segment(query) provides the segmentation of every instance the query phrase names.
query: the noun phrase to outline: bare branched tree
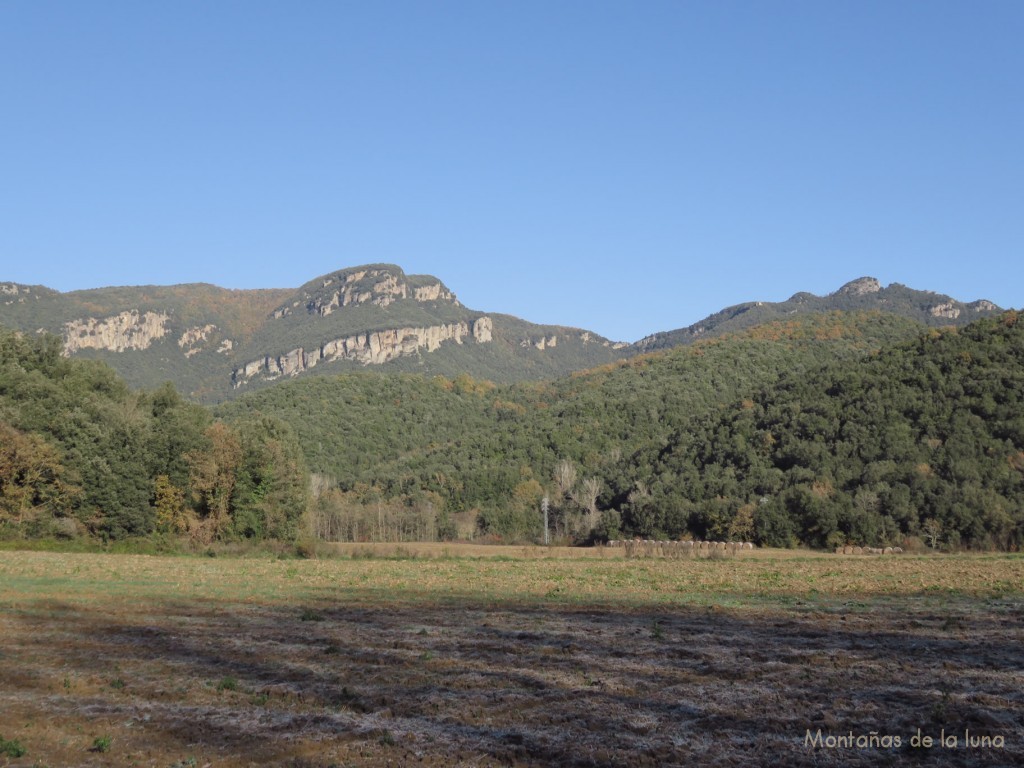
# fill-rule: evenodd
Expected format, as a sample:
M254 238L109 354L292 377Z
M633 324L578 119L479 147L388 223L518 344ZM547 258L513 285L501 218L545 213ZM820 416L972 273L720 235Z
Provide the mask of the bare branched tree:
M567 459L559 462L556 466L554 474L554 478L561 500L571 497L577 482L578 476L577 470L572 461Z
M310 474L310 491L313 498L317 499L322 495L332 488L336 487L337 483L335 479L328 475L314 472Z
M650 497L651 493L645 482L641 480L636 482L636 488L628 494L628 499L632 504Z
M596 477L585 478L575 493L574 498L576 502L584 512L586 517L584 526L587 532L593 530L598 524L600 517L597 508L597 498L600 494L602 489L602 481Z
M941 522L933 518L926 519L922 526L922 533L928 541L930 547L934 550L937 546L938 542L942 535L943 529Z

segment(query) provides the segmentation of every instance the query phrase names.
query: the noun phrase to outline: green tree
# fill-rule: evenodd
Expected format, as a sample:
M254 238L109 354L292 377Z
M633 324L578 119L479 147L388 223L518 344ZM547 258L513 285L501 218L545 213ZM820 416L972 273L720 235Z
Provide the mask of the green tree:
M309 475L300 446L293 430L283 421L266 417L261 417L241 422L238 426L241 451L237 482L232 495L233 517L232 526L236 534L247 538L292 540L299 534L299 522L310 506Z

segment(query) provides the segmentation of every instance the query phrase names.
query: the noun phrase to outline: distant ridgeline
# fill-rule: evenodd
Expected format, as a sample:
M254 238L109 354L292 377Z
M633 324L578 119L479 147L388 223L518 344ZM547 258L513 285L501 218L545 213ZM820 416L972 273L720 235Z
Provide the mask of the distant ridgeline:
M577 542L625 536L740 539L775 545L899 544L926 533L934 545L1014 549L1024 541L1024 322L986 302L968 303L863 278L822 299L801 293L788 302L713 315L698 336L678 330L625 348L578 329L532 325L514 317L470 311L436 278L408 276L389 264L333 272L294 291L229 291L205 285L104 289L63 294L39 287L0 284L2 322L19 330L0 332L0 535L121 537L158 534L203 542L242 538L411 539L483 536L493 540L538 540L540 499L548 495L553 534ZM172 386L153 383L170 378L196 396L225 401L212 411L185 401ZM131 385L152 388L134 392L105 362L114 364ZM640 354L643 349L676 343L677 347Z
M408 276L396 265L378 264L345 269L314 279L297 290L227 290L204 284L93 289L64 294L42 287L0 283L0 325L27 332L47 331L62 337L65 353L109 362L132 386L153 387L167 380L192 397L211 402L279 380L314 373L336 373L370 368L455 376L463 372L500 382L556 376L623 357L625 346L580 329L536 325L502 314L486 314L465 308L442 282L430 276Z
M205 284L108 288L62 293L43 287L0 282L0 326L31 333L45 331L61 336L65 354L107 361L133 387L154 387L168 380L189 397L213 403L274 382L316 374L371 370L453 376L464 374L498 383L551 379L644 352L667 348L801 314L845 310L890 312L929 325L960 325L999 309L985 300L966 305L948 297L895 285L883 289L873 277L857 280L824 298L802 293L783 303L749 303L726 309L688 328L655 334L631 345L612 342L584 329L533 324L511 316L470 310L437 277L408 275L395 265L377 264L343 269L308 282L298 289L228 290Z
M962 325L1001 310L987 299L964 303L947 296L927 291L915 290L899 284L892 284L884 288L876 278L864 277L849 282L833 293L823 297L800 291L785 302L749 302L726 308L686 328L649 335L635 345L644 351L669 348L710 336L742 330L774 320L785 319L795 315L835 311L881 311L896 314L916 321L924 325L936 327Z

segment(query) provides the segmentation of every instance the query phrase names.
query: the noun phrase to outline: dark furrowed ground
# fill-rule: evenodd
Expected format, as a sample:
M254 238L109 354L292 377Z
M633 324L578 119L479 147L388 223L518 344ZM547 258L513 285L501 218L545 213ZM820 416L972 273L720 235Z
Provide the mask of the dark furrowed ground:
M248 766L253 765L883 765L918 761L928 765L1024 765L1024 603L1011 596L987 598L908 596L867 600L815 599L741 605L596 605L506 600L366 601L347 599L262 602L131 594L101 600L39 596L0 604L0 736L25 748L25 756L5 758L8 765ZM930 748L910 746L917 731L936 740ZM937 745L942 730L959 741L955 748Z

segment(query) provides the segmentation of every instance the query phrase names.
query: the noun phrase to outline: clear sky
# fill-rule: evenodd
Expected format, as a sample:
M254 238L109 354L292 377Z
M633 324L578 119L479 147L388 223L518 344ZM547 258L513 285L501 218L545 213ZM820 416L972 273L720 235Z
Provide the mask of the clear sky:
M781 300L800 290L823 294L860 275L1019 308L1024 298L1024 2L709 0L324 1L152 2L0 0L0 278L66 290L113 285L208 282L231 288L292 287L331 270L368 262L390 262L443 279L470 308L518 315L532 321L581 326L621 341L689 324L727 305L749 300Z

